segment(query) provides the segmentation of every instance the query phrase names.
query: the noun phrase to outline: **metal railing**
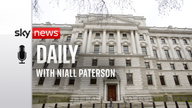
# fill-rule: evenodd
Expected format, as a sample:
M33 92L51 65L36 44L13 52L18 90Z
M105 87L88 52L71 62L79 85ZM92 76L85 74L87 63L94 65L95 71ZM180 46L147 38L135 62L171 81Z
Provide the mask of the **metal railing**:
M171 103L173 103L171 106L171 108L180 108L178 107L183 108L190 108L190 106L187 100L186 102L182 104L177 102L178 101L176 101ZM117 105L115 106L111 104L113 103L110 103L109 107L108 106L106 102L105 104L105 108L117 108L121 108L122 104L118 103L114 103ZM90 104L89 106L85 105L86 108L88 107L90 108L99 108L98 106L96 107L96 104L94 103ZM167 108L169 107L166 102L165 100L162 105L161 104L160 108ZM138 108L144 108L146 103L140 102L142 103L137 103L141 105L137 106L136 107ZM132 108L136 106L131 105L133 104L131 102L128 107L124 106L126 107L122 107L125 108ZM153 102L150 107L151 108L156 108L157 104L156 106L155 102ZM83 104L81 103L80 102L79 106L75 106L75 108L83 108ZM58 104L56 102L53 108L57 108ZM67 106L66 104L66 108L70 108L70 107L70 103L69 102ZM44 103L42 106L42 108L45 108L46 104ZM74 106L71 107L72 108L74 108ZM102 108L102 107L103 106L99 107ZM65 108L65 106L63 107ZM158 106L159 108L159 105Z

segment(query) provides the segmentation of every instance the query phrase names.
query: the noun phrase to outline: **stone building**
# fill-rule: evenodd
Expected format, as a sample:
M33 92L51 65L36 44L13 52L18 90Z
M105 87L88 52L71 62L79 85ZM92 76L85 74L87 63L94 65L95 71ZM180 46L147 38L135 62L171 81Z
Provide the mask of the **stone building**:
M192 28L178 28L170 26L168 27L150 27L146 25L146 20L143 16L121 15L85 14L81 14L76 16L75 24L52 24L48 22L45 24L33 24L33 28L50 27L59 27L61 30L61 39L33 39L33 79L32 83L33 93L68 93L74 96L100 96L104 97L104 100L109 100L110 95L115 100L122 100L122 96L141 96L186 95L192 94ZM52 62L49 64L36 64L36 46L41 44L47 46L47 48L51 45L78 45L78 49L75 64L55 64ZM35 70L40 68L47 68L54 69L60 68L67 69L71 68L75 69L84 68L84 69L91 68L111 68L116 69L116 77L101 78L89 77L74 78L74 77L69 78L59 77L50 78L45 77L37 78ZM68 51L68 59L70 55Z

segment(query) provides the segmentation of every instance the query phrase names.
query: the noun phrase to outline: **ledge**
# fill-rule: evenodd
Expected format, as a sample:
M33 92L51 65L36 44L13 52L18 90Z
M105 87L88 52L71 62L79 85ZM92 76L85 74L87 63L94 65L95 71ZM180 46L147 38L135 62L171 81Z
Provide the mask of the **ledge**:
M101 37L96 37L93 39L101 39Z
M167 45L167 43L166 43L162 43L160 44Z
M84 39L81 37L82 38L79 37L75 38L78 39Z
M107 38L110 39L116 39L114 38Z
M147 41L144 39L139 39L139 41Z
M123 40L130 40L127 38L120 38Z
M60 42L58 40L54 40L51 42Z

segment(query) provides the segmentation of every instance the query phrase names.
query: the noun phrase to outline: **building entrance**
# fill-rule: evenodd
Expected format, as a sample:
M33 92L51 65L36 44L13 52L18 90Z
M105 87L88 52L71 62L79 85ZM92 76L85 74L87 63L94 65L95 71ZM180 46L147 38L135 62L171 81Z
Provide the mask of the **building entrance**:
M116 102L116 85L108 85L108 101L110 101L110 96L114 102L115 100Z

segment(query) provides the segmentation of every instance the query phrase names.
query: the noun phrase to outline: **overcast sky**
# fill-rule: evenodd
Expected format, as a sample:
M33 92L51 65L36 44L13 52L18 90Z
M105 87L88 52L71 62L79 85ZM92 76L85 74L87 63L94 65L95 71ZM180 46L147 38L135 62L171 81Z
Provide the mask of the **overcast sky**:
M170 25L174 26L172 27L185 28L192 28L192 8L191 3L192 5L192 0L184 0L184 3L182 9L181 7L181 11L177 11L173 10L167 15L163 16L158 14L158 5L156 1L157 0L134 0L134 4L133 5L136 11L137 12L135 12L131 10L127 11L127 10L123 12L114 8L110 10L114 13L112 14L131 14L135 16L144 16L146 19L147 26L166 27ZM41 7L42 12L41 14L41 18L36 18L38 17L33 16L33 23L44 23L48 21L52 23L59 24L74 24L75 22L75 16L79 13L73 10L69 10L63 11L62 4L61 2L60 7L54 6L54 4L50 4L49 2L55 0L39 0L39 3Z

